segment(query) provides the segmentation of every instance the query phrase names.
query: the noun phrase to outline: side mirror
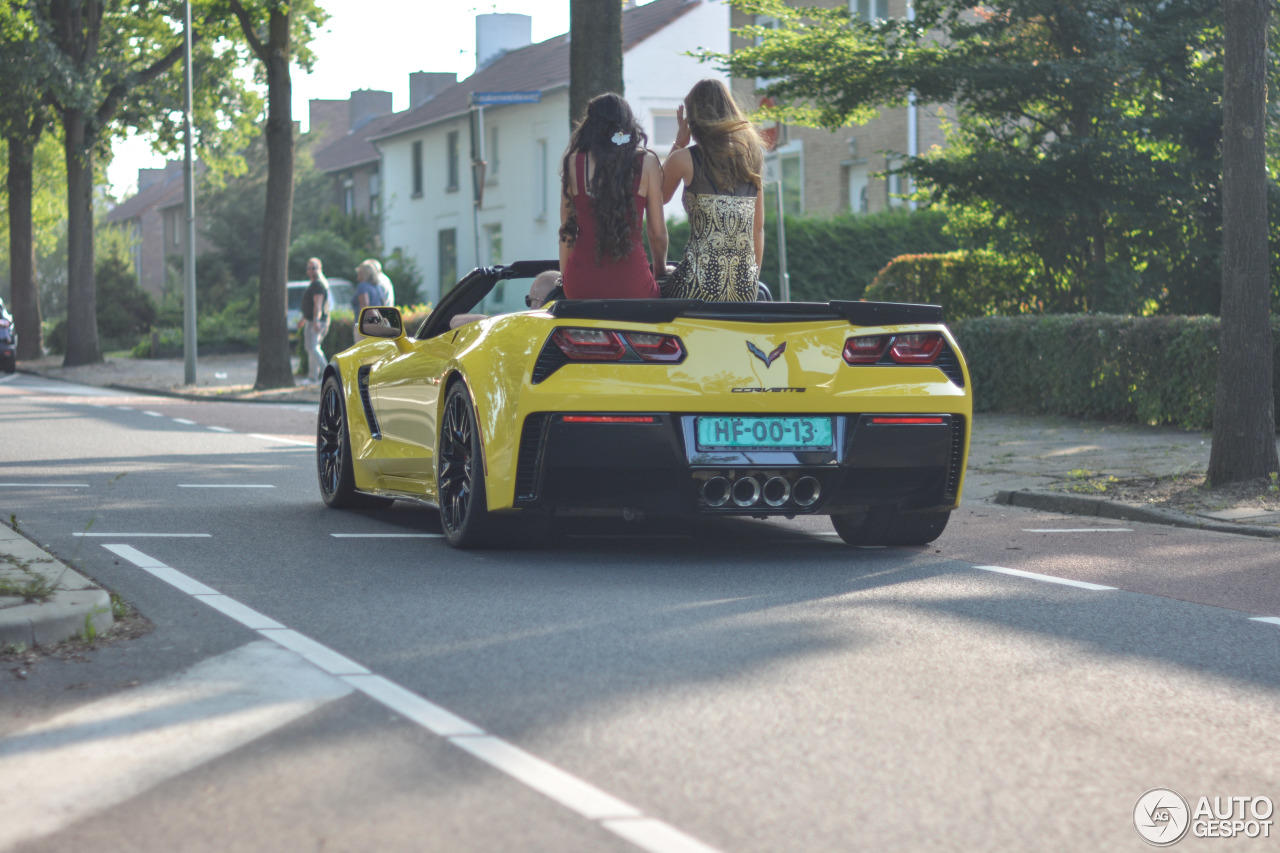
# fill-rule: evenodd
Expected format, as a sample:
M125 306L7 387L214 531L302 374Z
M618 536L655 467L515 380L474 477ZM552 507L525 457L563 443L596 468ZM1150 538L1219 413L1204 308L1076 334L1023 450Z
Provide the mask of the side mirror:
M359 328L361 333L367 337L388 338L397 338L403 334L403 322L398 309L390 307L367 307L361 310L359 321Z

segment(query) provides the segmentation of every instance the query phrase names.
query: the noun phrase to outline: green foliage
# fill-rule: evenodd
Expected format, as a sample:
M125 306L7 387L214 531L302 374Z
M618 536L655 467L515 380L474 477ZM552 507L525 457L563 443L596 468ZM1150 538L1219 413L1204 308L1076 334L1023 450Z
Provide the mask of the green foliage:
M139 335L147 333L156 319L157 308L151 296L138 287L134 270L118 256L108 256L98 259L95 274L97 285L98 330L104 350L110 350L130 347Z
M949 319L993 315L1010 315L1039 312L1040 308L1023 271L1014 263L993 252L978 250L935 254L902 255L890 262L877 276L864 295L867 300L897 302L937 304L942 307L944 317Z
M1184 0L1174 3L1014 0L977 4L970 0L916 0L914 19L851 20L846 5L824 10L792 7L781 0L736 0L734 5L747 13L775 17L777 28L751 27L738 31L749 43L727 56L717 56L735 77L771 79L766 90L779 104L763 115L830 128L861 122L875 106L903 104L911 93L923 104L952 104L959 116L943 149L904 159L902 167L926 196L969 218L969 246L991 249L1032 270L1040 301L1051 311L1217 312L1219 302L1221 201L1219 193L1222 71L1222 8L1217 0ZM1267 68L1273 93L1280 81L1280 58L1272 53Z
M945 215L937 211L893 211L867 215L846 214L834 217L785 217L785 234L792 301L858 300L881 269L895 257L911 253L945 252L956 248L956 241L944 233ZM766 208L765 251L760 277L770 288L775 299L781 299L776 216ZM668 222L670 262L679 262L690 234L688 220Z
M1197 430L1212 429L1217 373L1219 325L1215 317L1141 317L1106 315L1054 315L1035 317L984 317L961 320L950 325L970 367L975 411L1060 415L1070 417L1174 425ZM1273 381L1280 382L1280 317L1272 317ZM1275 388L1275 399L1280 401L1280 388Z

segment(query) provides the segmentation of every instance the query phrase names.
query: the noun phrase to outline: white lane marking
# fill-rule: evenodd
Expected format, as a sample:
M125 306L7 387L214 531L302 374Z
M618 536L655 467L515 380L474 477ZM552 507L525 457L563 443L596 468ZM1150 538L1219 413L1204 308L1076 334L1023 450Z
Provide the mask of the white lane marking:
M191 595L219 595L218 591L127 545L121 544L103 544L105 549L130 562L169 584Z
M345 538L349 539L362 538L443 538L445 534L418 533L420 534L396 533L331 533L330 536L334 538Z
M639 810L550 764L494 736L451 736L450 742L490 765L589 819L598 821L623 817L637 818L643 816Z
M225 595L218 593L211 594L197 594L192 596L252 630L275 629L281 629L285 627L273 619Z
M180 418L172 418L173 422L186 425L197 425L196 422L192 421L188 419Z
M1005 567L986 565L975 565L974 568L982 570L1006 574L1019 577L1098 591L1115 590L1115 587L1108 586L1019 570Z
M278 629L265 629L259 631L263 636L294 652L318 667L334 675L369 674L368 669L318 642L291 629L282 627Z
M462 735L484 735L483 730L378 674L340 676L350 685L376 701L441 737L450 737Z
M1280 625L1280 617L1250 617L1250 621L1257 621L1270 624Z
M259 489L271 489L276 487L274 485L266 484L178 484L178 488L209 488L213 489L226 488Z
M72 536L81 537L122 538L211 538L211 534L205 533L164 533L142 532L75 532Z
M1024 528L1022 532L1049 533L1086 533L1109 532L1134 532L1134 530L1129 528L1109 527L1096 527L1092 528Z
M16 373L9 373L0 378L0 383L6 383L13 380L17 375Z
M252 437L264 440L271 441L298 446L309 447L314 447L316 442L301 441L281 437L262 434L248 434Z
M149 416L160 418L165 416L158 412L150 411L143 411L142 414Z
M7 808L0 824L0 850L49 835L91 815L120 804L164 782L257 739L351 692L350 686L319 671L273 643L258 639L233 651L203 661L173 677L94 701L0 740L0 778L20 783L22 808Z
M116 409L122 411L134 411L133 407L123 406L115 406Z
M225 433L231 433L235 431L228 428L216 426L207 426L206 428L212 431L220 432Z
M602 821L603 826L641 849L655 853L716 853L715 849L677 830L668 824L657 819L641 817L637 819L619 819Z
M89 484L71 483L0 483L0 487L25 488L89 488Z
M361 665L298 632L283 627L258 629L259 633L331 674L340 673L341 680L383 705L440 736L498 770L594 822L649 853L715 853L719 851L657 819L646 817L639 809L487 732L479 727L399 685L369 671ZM214 606L246 625L250 619L264 616L128 545L115 544L102 546L178 588Z

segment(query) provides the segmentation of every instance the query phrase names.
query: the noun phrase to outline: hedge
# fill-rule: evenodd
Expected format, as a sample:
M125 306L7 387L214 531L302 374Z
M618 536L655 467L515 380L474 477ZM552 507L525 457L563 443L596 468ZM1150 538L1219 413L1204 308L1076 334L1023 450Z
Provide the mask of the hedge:
M978 250L933 254L902 255L894 259L877 275L865 294L867 300L941 305L945 319L993 315L1018 315L1038 310L1040 304L1027 290L1025 273L1011 261L994 252Z
M1012 317L980 317L957 321L950 325L969 365L972 381L975 411L1058 415L1068 417L1175 426L1199 430L1211 430L1216 386L1219 322L1217 317L1081 315L1048 315ZM1272 317L1273 397L1280 404L1280 317Z
M864 215L846 214L833 217L810 217L788 216L784 220L792 301L859 300L879 271L894 258L904 254L949 252L958 248L955 240L942 232L947 216L938 210L898 211ZM760 278L769 285L775 299L781 299L776 216L766 208L765 249ZM689 233L689 223L685 220L668 222L669 244L668 261L680 262Z

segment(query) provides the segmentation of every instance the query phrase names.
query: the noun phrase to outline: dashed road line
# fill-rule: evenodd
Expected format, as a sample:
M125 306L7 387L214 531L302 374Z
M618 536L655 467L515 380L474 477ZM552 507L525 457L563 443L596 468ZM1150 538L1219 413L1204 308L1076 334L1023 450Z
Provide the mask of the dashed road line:
M1070 586L1097 591L1114 590L1118 588L1093 583L1063 578L1004 567L988 565L973 565L977 569L1010 575L1028 579Z
M298 446L309 447L315 447L315 441L301 441L281 437L262 434L248 434L252 437L264 440L271 441Z
M359 538L396 539L443 538L445 534L425 533L331 533L330 536L334 538L354 539Z
M1090 528L1024 528L1022 532L1045 533L1087 533L1110 532L1134 532L1132 528L1109 527L1092 527Z
M13 488L90 488L89 484L73 483L23 483L14 482L10 483L0 483L0 487Z
M74 532L72 536L79 537L112 538L211 538L213 534L205 533L168 533L146 532Z
M216 426L206 426L206 429L217 432L226 433L231 433L235 431L228 428Z
M309 637L291 629L124 543L103 544L105 549L192 596L339 679L380 704L400 714L503 773L649 853L718 853L717 850L660 820L645 815L640 809L533 755L383 677Z
M178 484L178 488L186 488L199 489L203 488L214 489L272 489L277 488L273 485L269 484Z

